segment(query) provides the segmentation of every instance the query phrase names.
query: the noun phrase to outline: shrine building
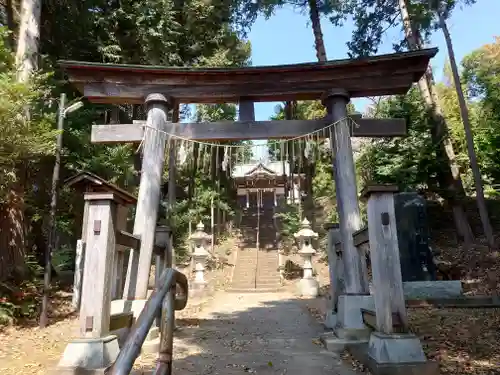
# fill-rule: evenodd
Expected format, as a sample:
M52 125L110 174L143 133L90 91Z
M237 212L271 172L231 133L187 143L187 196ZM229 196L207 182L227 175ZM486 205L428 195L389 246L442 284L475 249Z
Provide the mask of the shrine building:
M232 178L236 186L239 205L245 208L257 207L266 208L275 207L285 202L298 204L303 193L304 174L294 174L290 176L289 162L260 162L240 164L236 164L232 172ZM288 188L293 182L293 189Z

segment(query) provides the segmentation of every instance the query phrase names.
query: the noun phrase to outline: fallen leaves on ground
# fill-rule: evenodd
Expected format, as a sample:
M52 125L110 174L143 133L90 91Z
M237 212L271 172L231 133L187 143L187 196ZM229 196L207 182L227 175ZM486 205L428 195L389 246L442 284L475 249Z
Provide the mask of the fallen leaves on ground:
M371 375L371 373L366 366L365 366L354 358L348 351L345 351L341 354L341 358L348 363L350 363L354 370L358 371L358 372L366 374Z
M440 373L448 375L462 374L479 375L487 375L500 374L500 309L495 308L483 309L471 308L467 309L449 308L420 308L416 309L409 309L408 313L409 317L411 330L417 334L421 340L428 359L438 361L440 368Z
M0 341L2 344L0 347L0 372L4 375L16 375L21 374L40 375L45 374L47 369L56 365L67 343L71 338L76 336L78 326L75 315L71 314L70 300L71 296L64 292L58 292L53 297L51 301L50 325L47 328L41 329L36 325L36 321L28 321L22 322L25 326L14 326L4 328L0 333Z

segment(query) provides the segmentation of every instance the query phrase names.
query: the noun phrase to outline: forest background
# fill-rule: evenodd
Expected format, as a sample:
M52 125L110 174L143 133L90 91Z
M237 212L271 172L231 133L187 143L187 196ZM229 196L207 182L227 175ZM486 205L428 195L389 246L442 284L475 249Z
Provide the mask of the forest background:
M347 23L354 29L347 43L347 58L375 55L388 32L394 35L393 51L422 49L438 32L446 37L448 47L453 45L446 21L459 9L489 0L387 0L380 2L372 0L212 0L92 0L76 1L5 0L0 6L1 31L0 38L0 304L0 321L8 322L17 317L39 315L41 283L46 254L51 253L55 272L73 267L74 247L79 236L83 202L80 192L60 187L54 224L50 214L53 169L57 148L56 118L60 94L65 93L69 101L80 100L79 95L66 81L56 62L62 59L117 63L150 64L173 66L251 66L252 50L248 34L257 19L272 18L283 9L292 9L305 15L314 39L314 49L318 62L327 60L323 29L344 30ZM404 190L417 191L446 208L458 241L472 242L486 234L485 242L495 240L488 233L489 218L470 213L470 202L477 199L465 129L472 131L486 201L496 202L500 181L500 38L471 51L458 62L450 49L442 80L435 83L432 70L404 97L366 98L363 110L369 116L406 118L409 130L407 138L362 140L357 157L358 186L370 181L396 183ZM80 171L90 171L132 192L137 193L140 169L140 156L135 145L102 146L90 144L91 124L121 123L145 117L143 106L111 106L90 104L84 101L84 107L66 117L62 141L60 181ZM189 187L178 192L176 206L162 211L160 222L167 222L175 228L176 247L183 250L190 222L209 221L211 201L215 202L218 212L228 220L237 216L234 207L235 194L227 173L222 173L214 148L200 155L206 163L195 160L201 152L193 152L176 173L177 185ZM321 220L336 220L335 196L330 153L323 150L314 162L299 157L293 162L297 171L301 165L309 177L307 208L323 207ZM198 121L233 120L237 115L237 107L232 105L181 107L181 119ZM279 104L273 117L282 119L286 108L293 108L293 117L310 119L324 116L323 107L317 102ZM300 209L292 207L281 215L289 233L293 233L298 223ZM286 145L301 150L304 144L296 142ZM208 172L194 166L207 164ZM312 47L294 45L297 50ZM226 235L224 226L219 235Z

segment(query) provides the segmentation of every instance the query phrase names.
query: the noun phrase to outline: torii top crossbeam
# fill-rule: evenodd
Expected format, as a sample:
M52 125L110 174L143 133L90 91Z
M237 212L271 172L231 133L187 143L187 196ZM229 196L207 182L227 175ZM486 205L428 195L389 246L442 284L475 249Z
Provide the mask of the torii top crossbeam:
M311 63L288 65L234 68L174 68L155 66L121 65L72 61L61 61L60 64L67 74L70 81L92 102L119 104L143 104L146 96L151 93L164 93L179 103L207 103L238 102L243 99L256 102L269 101L304 100L317 100L331 88L340 87L346 90L351 97L360 97L405 94L414 82L418 81L425 71L431 58L439 51L434 48L417 51L382 55L357 59L332 60L325 63Z

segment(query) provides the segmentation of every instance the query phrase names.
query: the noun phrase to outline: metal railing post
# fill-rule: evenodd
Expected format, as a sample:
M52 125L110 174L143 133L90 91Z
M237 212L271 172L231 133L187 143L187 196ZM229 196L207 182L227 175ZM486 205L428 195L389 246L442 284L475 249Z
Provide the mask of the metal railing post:
M165 300L170 300L165 302L165 314L173 315L173 310L180 310L184 309L187 303L188 293L188 283L185 275L171 268L167 268L162 273L157 287L150 296L132 329L115 362L106 372L107 375L129 375L135 361L139 355L143 344L151 326L154 322L158 312ZM174 298L174 293L170 293L176 284L180 286L182 293ZM172 351L172 341L168 342L164 340L166 344L170 345L170 354ZM173 308L168 307L173 305ZM162 332L167 332L167 329ZM162 319L162 322L166 319Z

